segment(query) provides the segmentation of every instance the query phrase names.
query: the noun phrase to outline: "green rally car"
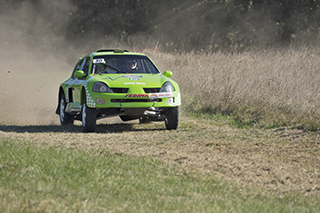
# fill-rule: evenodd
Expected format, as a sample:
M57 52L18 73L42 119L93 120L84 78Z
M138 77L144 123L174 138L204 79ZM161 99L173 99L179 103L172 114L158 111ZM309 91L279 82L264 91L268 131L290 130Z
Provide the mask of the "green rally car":
M149 57L144 54L130 52L126 50L107 49L105 50L98 50L82 58L80 58L73 71L71 77L60 85L58 99L58 106L56 112L60 117L61 125L66 125L73 124L74 120L82 120L83 132L90 132L95 131L96 121L98 119L114 116L119 116L124 121L139 119L140 123L145 123L151 121L164 121L167 130L177 129L179 118L179 112L178 108L181 104L181 98L178 84L170 78L173 72L165 71L162 75L156 66Z

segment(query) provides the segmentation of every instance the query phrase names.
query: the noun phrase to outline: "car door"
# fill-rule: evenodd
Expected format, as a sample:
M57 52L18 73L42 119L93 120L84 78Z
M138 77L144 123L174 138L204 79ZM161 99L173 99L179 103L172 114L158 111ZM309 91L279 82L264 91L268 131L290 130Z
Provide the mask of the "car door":
M76 78L75 76L75 80L74 80L72 85L73 97L73 102L80 107L81 107L81 88L82 86L85 82L89 73L90 61L90 57L85 57L87 58L84 58L82 63L80 69L81 70L86 74L86 77L82 78Z
M76 108L78 107L74 107L74 83L77 83L78 80L75 75L75 72L82 69L83 65L84 59L80 59L82 60L79 60L74 69L71 77L67 82L67 92L66 96L67 98L68 108Z

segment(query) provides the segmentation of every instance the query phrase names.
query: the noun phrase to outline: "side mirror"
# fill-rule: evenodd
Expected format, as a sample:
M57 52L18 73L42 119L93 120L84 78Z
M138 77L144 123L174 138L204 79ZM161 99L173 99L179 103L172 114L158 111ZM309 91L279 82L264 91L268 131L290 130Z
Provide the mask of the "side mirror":
M74 74L74 76L80 79L85 77L87 75L81 70L77 70Z
M170 77L174 74L170 71L165 71L163 75L167 77Z

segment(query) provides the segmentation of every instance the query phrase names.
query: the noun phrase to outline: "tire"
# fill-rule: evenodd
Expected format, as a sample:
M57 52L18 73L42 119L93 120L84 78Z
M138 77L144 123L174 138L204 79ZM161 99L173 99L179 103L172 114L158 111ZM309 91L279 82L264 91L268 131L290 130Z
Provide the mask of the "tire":
M69 113L66 112L66 107L67 103L65 97L65 96L63 93L60 98L60 107L59 105L60 109L59 114L60 118L60 122L62 126L71 125L73 125L74 120L74 116L69 114Z
M166 112L165 125L167 130L176 130L178 128L179 116L179 108L177 107L171 107L173 108L168 108Z
M84 99L84 103L83 101L81 112L82 116L82 120L83 132L93 132L95 131L96 121L97 120L96 115L97 117L96 109L88 107L86 103L86 99Z

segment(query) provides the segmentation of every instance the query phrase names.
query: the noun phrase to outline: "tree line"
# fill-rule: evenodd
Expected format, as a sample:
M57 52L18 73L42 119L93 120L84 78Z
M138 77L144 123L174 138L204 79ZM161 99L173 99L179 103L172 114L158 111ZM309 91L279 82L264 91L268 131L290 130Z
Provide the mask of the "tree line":
M84 0L68 0L69 4L73 6L68 15L68 23L65 32L66 39L72 42L82 40L106 38L118 39L124 42L130 42L134 37L146 38L168 48L173 48L189 50L194 49L222 49L227 48L240 49L253 46L270 46L295 42L301 42L316 41L320 34L320 1L316 0L173 0L96 0L92 1ZM1 0L2 4L21 6L27 2L35 7L43 6L43 0Z

